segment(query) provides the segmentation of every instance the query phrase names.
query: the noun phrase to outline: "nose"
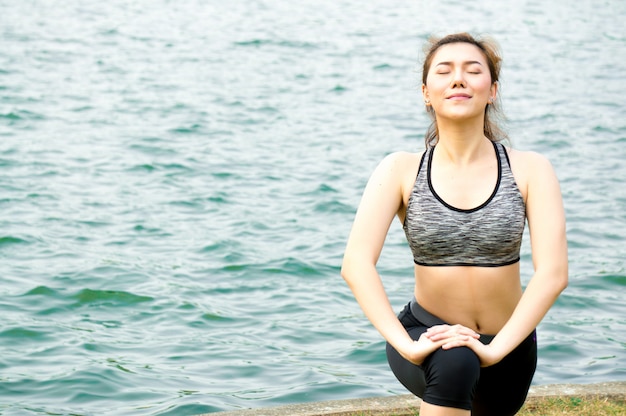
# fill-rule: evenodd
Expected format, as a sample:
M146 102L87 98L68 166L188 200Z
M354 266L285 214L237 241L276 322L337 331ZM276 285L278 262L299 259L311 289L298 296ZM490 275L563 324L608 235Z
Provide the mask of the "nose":
M451 81L451 87L454 88L462 88L466 86L463 74L463 71L460 69L458 69L453 72L453 77Z

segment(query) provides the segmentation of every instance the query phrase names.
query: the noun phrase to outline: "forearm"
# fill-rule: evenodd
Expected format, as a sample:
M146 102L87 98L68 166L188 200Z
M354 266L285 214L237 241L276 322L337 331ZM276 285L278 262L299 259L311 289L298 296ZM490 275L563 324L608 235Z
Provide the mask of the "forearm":
M547 159L532 153L523 156L526 171L528 171L526 207L533 261L535 272L512 315L490 344L492 350L496 359L501 359L521 343L538 325L567 285L568 275L568 259L565 215L558 180L551 165Z
M345 280L352 291L358 303L366 316L383 337L397 350L402 354L413 341L398 319L390 303L386 294L380 277L374 266L369 265L352 266L349 263L342 268L342 276Z
M499 359L503 358L519 345L538 325L566 286L567 282L567 270L562 271L540 272L536 273L530 281L510 318L490 344Z

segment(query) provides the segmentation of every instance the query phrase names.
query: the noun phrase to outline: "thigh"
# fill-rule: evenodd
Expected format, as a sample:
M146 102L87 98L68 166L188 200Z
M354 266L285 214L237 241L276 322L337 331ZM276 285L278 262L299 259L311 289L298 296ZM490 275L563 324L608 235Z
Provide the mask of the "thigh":
M480 361L476 354L468 347L457 347L445 350L440 348L427 357L423 364L426 384L423 400L430 404L468 410L472 409L472 405L475 392L481 373Z
M481 369L481 373L473 403L473 416L485 416L496 415L501 416L514 415L522 406L526 398L536 368L537 354L536 333L534 332L526 339L512 352L496 365Z
M400 383L411 392L419 397L423 397L425 386L425 377L423 368L410 362L400 355L391 345L387 343L386 350L388 362L392 371ZM408 304L398 316L400 321L408 332L412 339L417 340L428 328L415 319L410 311Z
M438 349L426 358L422 365L415 365L404 358L389 344L387 344L387 356L390 367L396 377L405 388L428 403L441 406L465 409L470 410L476 385L480 375L480 361L473 351L465 347L454 348L449 350ZM417 340L429 328L418 320L407 306L398 316L400 321L408 332L412 339Z

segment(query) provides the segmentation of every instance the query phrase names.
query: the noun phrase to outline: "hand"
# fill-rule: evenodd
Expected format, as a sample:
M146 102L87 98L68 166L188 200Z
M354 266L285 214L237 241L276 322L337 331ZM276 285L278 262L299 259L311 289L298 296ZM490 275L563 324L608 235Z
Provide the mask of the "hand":
M400 354L409 361L419 366L429 354L446 345L453 345L454 341L465 340L469 338L477 340L480 336L476 332L468 328L463 327L459 325L452 326L448 325L440 325L428 329L425 333L422 334L418 340L399 350Z
M480 335L471 329L460 325L450 325L444 324L442 325L436 325L429 328L425 333L426 337L432 341L437 342L443 340L447 340L442 346L442 348L457 341L469 341L470 339L479 340ZM451 348L448 346L448 348L443 348L446 349Z
M502 358L490 345L486 345L479 341L479 334L468 328L458 325L451 326L449 325L438 325L428 329L425 335L434 342L441 342L438 340L446 340L440 348L448 349L465 346L473 350L479 359L482 367L487 367L498 363Z
M435 341L430 340L424 332L417 341L414 340L409 344L398 350L399 353L406 359L412 363L417 365L421 365L428 355L429 355L438 349L442 347L447 340Z

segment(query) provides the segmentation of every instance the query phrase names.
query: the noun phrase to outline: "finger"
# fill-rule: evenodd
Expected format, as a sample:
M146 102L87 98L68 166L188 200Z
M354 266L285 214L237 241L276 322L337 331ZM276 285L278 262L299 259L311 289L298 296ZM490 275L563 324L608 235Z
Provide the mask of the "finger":
M456 334L451 333L447 332L443 332L441 333L432 333L426 334L427 338L434 342L454 337Z
M427 329L426 334L445 333L450 333L472 335L478 334L473 329L457 324L452 326L445 324L441 325L436 325L431 327Z
M472 338L471 337L464 335L456 335L452 337L445 343L442 346L443 349L448 349L466 345L467 341L468 341Z
M458 334L463 335L471 337L475 339L479 339L480 338L480 334L470 329L467 329L463 331Z
M430 334L435 333L445 332L449 330L451 327L450 325L444 324L442 325L436 325L428 328L426 332Z
M470 336L464 335L458 335L451 338L446 342L442 346L443 349L449 349L464 346L471 347L473 350L476 345L475 343L479 343L482 347L482 344L476 339Z
M475 332L471 330L466 329L458 333L452 330L442 332L430 333L426 333L425 336L432 341L437 341L455 337L458 336L470 337L474 339L479 339L480 335Z
M429 328L426 332L427 337L431 338L431 340L434 336L435 338L439 338L442 336L450 336L456 333L453 331L451 326L447 325L437 325L439 326L434 326Z
M454 325L453 329L459 334L467 335L470 336L474 337L478 337L480 336L477 332L470 328L457 324L458 325Z

